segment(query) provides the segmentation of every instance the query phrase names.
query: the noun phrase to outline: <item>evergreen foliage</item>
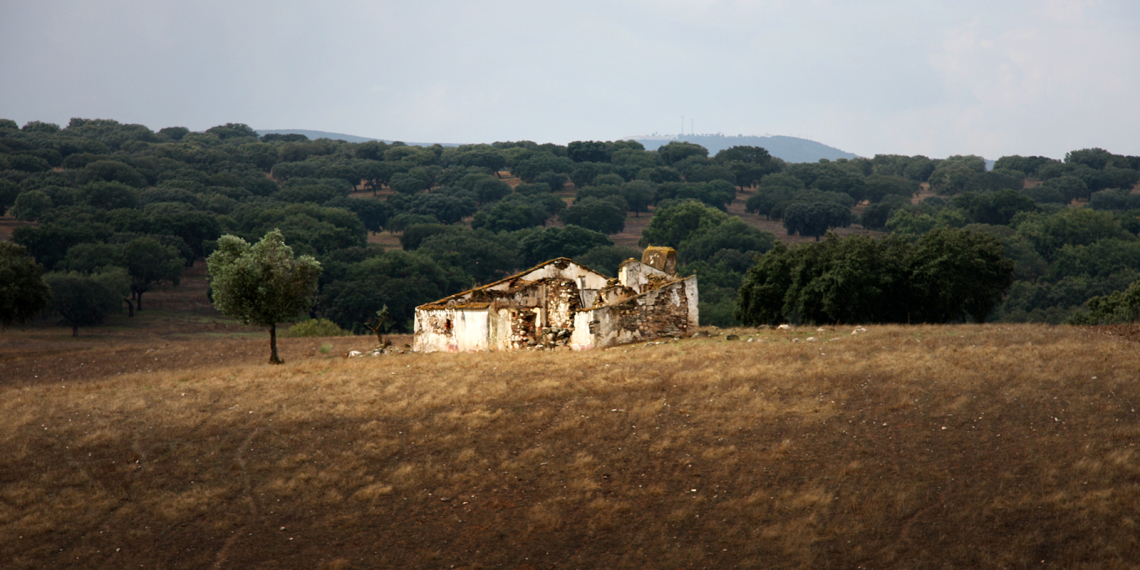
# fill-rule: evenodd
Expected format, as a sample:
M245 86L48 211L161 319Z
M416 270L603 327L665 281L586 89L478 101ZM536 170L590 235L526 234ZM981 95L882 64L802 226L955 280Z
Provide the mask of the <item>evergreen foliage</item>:
M207 259L214 304L220 311L244 324L252 324L267 328L270 334L270 365L283 363L277 354L276 327L279 322L295 320L310 309L316 295L321 265L310 256L294 257L293 250L285 242L284 234L274 229L252 246L238 236L224 235L218 241L218 249Z
M988 234L952 229L939 229L926 234L915 243L894 237L883 240L862 236L839 238L832 233L822 242L790 248L780 244L759 258L747 274L741 287L736 317L745 325L778 324L789 321L820 323L942 323L966 320L984 322L999 304L1012 283L1013 263L1004 257L1000 241Z
M118 268L91 275L74 272L56 272L45 275L44 279L51 288L51 302L48 310L60 317L63 323L72 328L72 336L78 336L78 328L102 324L106 316L119 310L129 281L124 270Z
M651 152L631 141L576 141L567 146L521 141L443 147L378 142L353 143L294 134L270 134L260 138L245 124L228 123L197 132L176 126L158 129L103 119L74 118L64 127L34 120L21 127L0 119L0 208L21 220L11 238L48 271L102 274L113 267L126 268L121 248L143 238L175 250L185 268L214 252L223 233L254 242L276 227L295 251L328 260L328 274L319 279L321 299L339 298L373 278L352 269L385 253L367 245L368 232L406 232L401 241L416 261L391 265L421 274L399 276L412 284L424 274L442 284L435 299L558 256L587 256L604 267L617 263L613 241L600 232L615 231L628 215L654 214L639 243L677 246L683 270L701 274L701 320L730 326L737 291L752 258L776 240L727 214L741 191L746 211L785 222L793 232L811 236L844 224L842 209L860 211L863 228L889 232L902 241L916 243L931 232L965 227L995 237L1014 266L1015 281L993 319L1062 323L1093 297L1106 297L1140 279L1140 264L1133 252L1140 228L1140 206L1133 191L1140 176L1140 157L1118 155L1099 148L1075 149L1062 159L1028 156L1000 157L989 171L980 157L967 155L943 159L895 155L788 163L755 146L718 147L715 157L693 141L678 141ZM910 204L923 182L941 196ZM412 226L441 223L455 231L425 234ZM372 299L358 321L373 318L385 299ZM576 203L568 209L564 187L572 181L577 187ZM524 182L511 190L508 173ZM317 304L321 318L333 305ZM410 318L402 313L399 326L406 328ZM824 224L824 208L836 216ZM554 228L560 218L574 224ZM340 326L358 327L346 317Z
M26 248L14 243L0 241L0 326L6 327L27 322L44 310L51 301L51 289L42 274L42 268L34 259L27 255Z

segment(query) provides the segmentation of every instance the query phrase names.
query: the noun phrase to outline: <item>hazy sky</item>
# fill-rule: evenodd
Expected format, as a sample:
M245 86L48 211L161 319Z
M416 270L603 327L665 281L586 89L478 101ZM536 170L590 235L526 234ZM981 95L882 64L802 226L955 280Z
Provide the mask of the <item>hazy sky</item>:
M469 143L524 139L564 144L573 140L610 140L637 134L674 134L693 125L698 133L799 135L865 156L888 153L942 157L954 154L1063 156L1069 150L1099 146L1116 153L1140 155L1140 3L1135 0L962 0L939 2L916 0L574 0L269 1L265 0L0 0L0 118L67 123L71 117L109 118L150 127L185 126L195 131L232 121L262 129L303 128L409 141Z

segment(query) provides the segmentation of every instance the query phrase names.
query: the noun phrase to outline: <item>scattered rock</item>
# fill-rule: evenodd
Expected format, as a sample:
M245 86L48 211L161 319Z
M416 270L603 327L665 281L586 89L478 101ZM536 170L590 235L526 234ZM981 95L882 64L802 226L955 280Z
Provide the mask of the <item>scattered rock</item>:
M814 337L809 337L805 339L807 343L808 342L815 342L818 340Z
M776 327L780 330L789 330L791 329L790 325L786 324L783 324Z
M817 332L825 332L826 330L825 328L821 327L817 329Z
M354 358L367 356L374 357L390 354L407 354L412 352L409 344L407 350L402 350L390 345L384 345L365 352L354 350L349 352L346 356L348 358Z
M730 334L725 337L726 342L727 341L732 341L739 340L739 336L734 334Z
M851 334L854 335L867 332L867 331L868 330L863 327L858 327L853 330Z

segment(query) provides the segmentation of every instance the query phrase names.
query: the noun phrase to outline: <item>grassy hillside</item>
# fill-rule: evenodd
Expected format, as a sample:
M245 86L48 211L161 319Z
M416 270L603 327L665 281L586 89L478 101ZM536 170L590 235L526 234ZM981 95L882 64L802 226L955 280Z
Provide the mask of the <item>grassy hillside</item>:
M378 567L507 568L629 567L634 568L912 568L940 567L1128 568L1140 561L1136 508L1140 501L1139 353L1132 341L1084 329L1031 326L958 326L950 327L876 327L856 336L848 330L741 331L742 341L719 336L580 353L442 354L346 359L336 354L368 338L283 340L284 366L265 366L265 338L200 334L191 339L151 338L29 348L0 360L0 566L15 568L369 568ZM3 343L17 342L18 331L7 331ZM317 348L322 342L337 343L326 355Z

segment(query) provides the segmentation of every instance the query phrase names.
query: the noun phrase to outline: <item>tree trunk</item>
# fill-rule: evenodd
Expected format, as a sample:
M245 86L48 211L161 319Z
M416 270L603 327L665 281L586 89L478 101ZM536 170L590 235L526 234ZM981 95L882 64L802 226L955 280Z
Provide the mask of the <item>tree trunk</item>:
M283 362L278 356L276 332L276 325L274 324L269 327L271 351L271 355L269 360L269 364L282 364Z
M133 317L135 312L135 308L133 303L132 302L131 298L127 297L129 298L124 298L124 301L127 303L129 311L128 317Z
M73 337L77 337L78 335L78 326L76 325L72 325Z

